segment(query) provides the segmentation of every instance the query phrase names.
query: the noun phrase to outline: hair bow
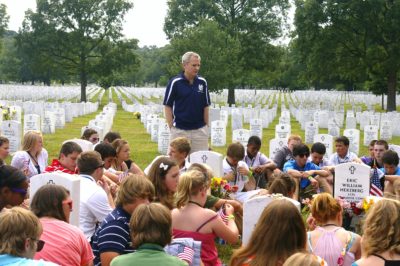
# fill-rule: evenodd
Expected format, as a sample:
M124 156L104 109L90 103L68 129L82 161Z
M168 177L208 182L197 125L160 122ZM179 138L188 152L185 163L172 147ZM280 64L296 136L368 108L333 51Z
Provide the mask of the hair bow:
M168 171L167 170L169 166L163 163L162 162L159 166L160 169L164 169L164 171Z

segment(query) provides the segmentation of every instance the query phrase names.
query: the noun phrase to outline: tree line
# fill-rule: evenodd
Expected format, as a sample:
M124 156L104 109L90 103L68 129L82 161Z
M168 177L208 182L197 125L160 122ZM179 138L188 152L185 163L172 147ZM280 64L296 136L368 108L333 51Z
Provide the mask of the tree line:
M134 6L129 0L98 0L82 1L38 0L36 10L27 12L20 32L7 31L8 16L4 5L0 5L0 33L3 37L0 59L0 79L5 82L81 83L82 100L86 101L86 84L94 82L106 88L113 85L136 86L165 86L169 79L180 71L180 56L187 50L197 51L202 57L201 74L206 77L211 91L229 90L228 103L234 104L234 89L247 88L267 88L295 90L308 89L368 90L378 94L388 94L387 110L396 110L395 99L400 61L400 1L386 0L350 0L346 1L330 0L174 0L168 1L168 12L165 19L164 30L171 43L163 47L138 47L137 39L125 39L121 33L124 16ZM289 27L287 19L292 2L295 9L293 29ZM288 44L279 44L284 35L289 39Z

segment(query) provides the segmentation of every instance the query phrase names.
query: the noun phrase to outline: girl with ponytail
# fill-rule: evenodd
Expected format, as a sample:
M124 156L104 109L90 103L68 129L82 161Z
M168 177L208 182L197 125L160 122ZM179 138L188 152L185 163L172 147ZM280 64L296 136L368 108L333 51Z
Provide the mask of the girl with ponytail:
M204 208L207 197L207 192L209 185L209 179L207 175L197 170L191 170L181 175L178 185L177 192L175 196L176 209L172 210L172 217L173 237L180 238L189 237L202 242L201 258L204 265L207 266L222 265L218 258L218 254L215 245L215 237L219 237L230 243L237 243L239 232L234 220L234 208L227 203L224 207L224 212L217 213L209 209Z

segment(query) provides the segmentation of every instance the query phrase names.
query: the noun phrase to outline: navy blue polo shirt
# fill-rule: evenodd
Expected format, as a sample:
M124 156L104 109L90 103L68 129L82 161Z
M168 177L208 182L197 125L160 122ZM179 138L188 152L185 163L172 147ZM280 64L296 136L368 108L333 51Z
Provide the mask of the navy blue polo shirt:
M200 76L196 76L192 84L187 80L182 71L182 73L170 80L167 86L163 104L172 108L174 120L172 125L179 129L188 130L198 129L205 126L204 115L204 108L210 105L210 99L206 80Z
M92 248L94 256L94 265L97 266L101 265L100 254L104 252L115 252L119 254L125 254L134 252L132 246L129 225L131 215L125 211L122 207L117 207L106 217L100 226L96 231L92 238Z

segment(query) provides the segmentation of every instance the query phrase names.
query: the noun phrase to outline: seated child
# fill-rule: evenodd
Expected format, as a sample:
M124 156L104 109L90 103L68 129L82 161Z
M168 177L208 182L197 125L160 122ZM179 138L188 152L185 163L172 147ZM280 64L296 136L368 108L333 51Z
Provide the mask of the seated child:
M276 167L275 163L271 160L267 158L264 154L260 152L261 144L261 139L257 136L251 136L248 141L246 152L244 159L245 162L249 168L251 172L252 172L256 182L256 186L260 188L265 188L267 183L273 172L272 172Z
M184 266L188 264L174 256L169 255L164 251L164 247L172 241L172 221L170 211L164 206L158 203L152 203L148 205L144 204L138 206L133 213L129 224L133 248L137 248L136 252L119 256L113 259L111 263L112 266L133 265L145 265Z
M223 179L227 180L230 185L238 187L238 191L235 195L235 199L241 202L243 202L252 196L258 193L258 190L256 190L256 183L251 171L250 172L247 164L243 161L244 155L244 148L242 144L238 142L229 145L227 149L227 154L223 162L223 170L224 174Z
M383 154L382 159L383 165L384 167L380 169L384 174L384 181L385 179L384 188L385 195L386 193L395 194L394 185L396 181L396 180L400 180L400 168L398 167L399 161L399 157L397 153L391 150L388 150Z

